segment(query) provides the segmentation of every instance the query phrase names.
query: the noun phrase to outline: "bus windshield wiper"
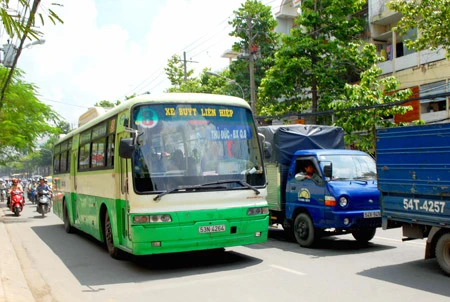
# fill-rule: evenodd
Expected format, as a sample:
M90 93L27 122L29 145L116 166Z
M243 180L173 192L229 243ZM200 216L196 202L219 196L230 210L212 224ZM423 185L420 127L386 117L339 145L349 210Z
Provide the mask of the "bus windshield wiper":
M170 194L175 192L186 191L195 191L201 189L225 189L228 187L224 186L219 186L215 183L208 183L210 184L194 185L178 186L178 187L162 192L152 199L155 201L159 200L159 199L165 195Z
M201 189L225 189L228 187L224 186L219 186L222 184L235 183L239 184L243 187L245 187L252 190L256 193L256 195L260 194L260 191L246 182L238 180L223 180L225 181L220 181L209 183L205 183L200 185L186 186L180 186L176 188L162 192L153 198L154 202L158 200L165 195L170 194L175 192L186 191L193 191Z
M240 180L225 180L223 181L219 181L211 183L203 184L206 185L223 184L231 183L235 183L239 184L243 187L245 187L252 190L256 193L256 195L260 194L260 191L253 186L244 181Z

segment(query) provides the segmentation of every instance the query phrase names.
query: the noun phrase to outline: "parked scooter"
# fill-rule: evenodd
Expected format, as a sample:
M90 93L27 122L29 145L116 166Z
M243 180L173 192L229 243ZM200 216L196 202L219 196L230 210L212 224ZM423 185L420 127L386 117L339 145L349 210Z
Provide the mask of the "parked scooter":
M37 212L41 214L43 218L44 217L46 213L50 212L51 206L51 195L49 191L44 189L38 189L37 192L37 198L36 196L37 202Z
M9 206L10 210L17 216L20 216L21 211L22 212L24 204L24 200L22 194L23 193L19 190L14 190L16 191L11 191L11 200Z

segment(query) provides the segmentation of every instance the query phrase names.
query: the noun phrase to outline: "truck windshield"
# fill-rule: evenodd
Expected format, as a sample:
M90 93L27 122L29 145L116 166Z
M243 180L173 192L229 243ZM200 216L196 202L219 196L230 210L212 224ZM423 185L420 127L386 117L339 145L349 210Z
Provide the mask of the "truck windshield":
M376 179L376 166L375 161L368 155L341 154L337 155L329 155L321 156L321 161L326 161L332 163L332 180L372 180Z
M244 188L238 183L232 181L242 181L252 186L261 186L265 184L261 155L258 139L251 112L247 109L234 106L224 106L201 104L160 104L140 106L135 108L133 112L133 125L138 131L138 143L133 159L133 171L134 187L137 193L152 192L163 192L186 186L197 186L207 183L222 181L226 181L226 188ZM205 190L209 189L206 185Z

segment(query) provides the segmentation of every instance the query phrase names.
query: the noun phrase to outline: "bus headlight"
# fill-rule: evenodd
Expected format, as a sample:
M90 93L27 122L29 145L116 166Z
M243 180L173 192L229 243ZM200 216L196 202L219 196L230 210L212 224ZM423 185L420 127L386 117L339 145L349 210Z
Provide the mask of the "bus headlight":
M346 207L348 204L348 199L346 197L342 196L343 197L340 197L339 201L339 205L342 207Z
M258 207L256 208L249 208L247 211L247 215L250 216L264 214L268 214L268 208L266 207Z
M154 223L161 222L172 222L172 220L171 216L167 214L162 214L164 215L151 215L150 218L150 222Z
M134 216L133 218L133 222L138 224L147 223L149 222L149 216Z

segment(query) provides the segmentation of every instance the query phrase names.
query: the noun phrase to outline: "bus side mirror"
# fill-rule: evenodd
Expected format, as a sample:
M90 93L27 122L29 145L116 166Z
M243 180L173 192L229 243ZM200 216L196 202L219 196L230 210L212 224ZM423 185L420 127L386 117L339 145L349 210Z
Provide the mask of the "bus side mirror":
M134 138L125 138L120 140L119 149L119 156L122 158L131 158L135 150Z
M330 164L326 165L323 168L324 172L324 176L331 179L332 177L332 165Z

